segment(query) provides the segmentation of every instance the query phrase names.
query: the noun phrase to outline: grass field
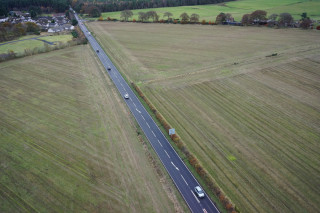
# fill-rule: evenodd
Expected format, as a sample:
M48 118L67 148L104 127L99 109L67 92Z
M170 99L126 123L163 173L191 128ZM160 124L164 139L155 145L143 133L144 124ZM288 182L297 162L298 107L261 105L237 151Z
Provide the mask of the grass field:
M0 206L0 212L129 212L162 212L185 211L186 207L169 178L151 150L137 134L136 124L113 84L107 76L94 53L88 45L82 45L39 55L32 56L1 63L0 68Z
M295 29L274 29L254 27L206 26L92 22L88 25L122 72L132 81L136 82L156 107L176 130L188 147L193 152L235 204L244 212L316 212L320 207L319 185L320 166L320 97L320 32ZM276 53L278 56L266 57Z
M36 47L38 47L39 48L44 46L44 42L43 41L31 39L32 40L28 40L20 41L3 45L2 46L0 42L0 54L4 53L8 53L9 50L11 50L18 54L21 53L23 53L25 49L31 49L31 50ZM72 40L72 38L73 38L71 34L66 34L68 35L61 35L51 36L41 37L38 39L44 40L50 42L66 42ZM19 40L28 39L38 37L40 36L33 35L31 36L23 36L17 40ZM7 43L8 42L3 42L3 43Z
M190 15L194 13L198 14L200 16L200 20L215 21L217 15L222 12L232 14L236 21L241 21L241 19L244 14L251 13L256 10L264 10L268 12L267 16L268 16L274 13L281 14L279 13L289 12L296 20L300 20L302 12L307 12L308 16L313 19L318 20L320 19L320 0L280 0L239 0L230 2L213 5L202 5L188 6L176 7L156 8L137 10L133 10L134 16L131 18L138 20L138 12L146 12L152 10L156 11L160 17L160 19L167 19L167 17L163 17L164 12L170 12L173 14L173 18L179 18L181 14L185 12ZM103 18L106 19L107 17L120 19L120 12L109 12L107 13L102 13Z

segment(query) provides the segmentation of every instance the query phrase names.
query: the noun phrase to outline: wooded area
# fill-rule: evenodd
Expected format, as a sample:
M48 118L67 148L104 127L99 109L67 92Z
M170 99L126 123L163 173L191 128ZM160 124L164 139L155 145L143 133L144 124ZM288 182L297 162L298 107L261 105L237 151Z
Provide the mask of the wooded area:
M85 8L91 5L97 6L101 12L109 12L126 10L143 9L149 8L168 7L184 6L191 5L195 5L212 4L221 3L229 1L233 1L231 0L129 0L116 1L114 0L108 0L99 2L95 1L94 1L73 0L71 4L74 9L78 12L85 12Z
M31 8L29 7L34 7L40 11L45 12L65 12L70 4L70 0L1 0L0 9L0 16L7 16L9 12L9 11L16 10L22 10L27 11Z

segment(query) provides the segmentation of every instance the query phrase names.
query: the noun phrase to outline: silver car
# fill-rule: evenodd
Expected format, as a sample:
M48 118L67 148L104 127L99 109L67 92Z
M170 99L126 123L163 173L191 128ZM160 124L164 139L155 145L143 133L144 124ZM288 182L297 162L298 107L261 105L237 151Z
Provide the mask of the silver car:
M203 198L205 196L204 192L200 186L196 186L194 190L197 195L199 198Z
M129 96L127 92L124 96L125 99L129 99Z

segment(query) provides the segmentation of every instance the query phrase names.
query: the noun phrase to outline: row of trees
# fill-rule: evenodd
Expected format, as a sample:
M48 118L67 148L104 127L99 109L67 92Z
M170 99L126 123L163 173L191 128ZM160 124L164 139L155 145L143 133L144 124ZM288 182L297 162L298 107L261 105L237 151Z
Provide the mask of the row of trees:
M128 0L117 1L113 0L107 0L103 2L95 2L97 1L90 2L83 0L72 0L71 4L72 6L77 12L84 13L86 7L92 6L96 6L101 12L108 12L128 10L139 9L153 8L164 7L173 7L191 5L192 5L215 4L229 1L233 1L231 0L134 0L136 1Z
M12 24L8 22L5 22L0 24L0 42L2 42L12 40L19 37L28 34L26 33L36 34L40 34L40 30L39 26L32 22L20 23L16 24Z
M291 14L290 13L272 14L268 17L267 16L267 12L263 10L257 10L250 14L244 14L242 18L241 23L246 26L251 25L262 24L266 24L270 26L290 27L294 25L294 20ZM303 13L301 14L301 18L299 21L299 27L306 29L310 27L312 23L311 18L307 17L307 13Z
M29 8L32 7L34 11L41 12L55 11L56 12L63 12L68 9L68 7L70 4L70 0L1 0L0 7L0 16L7 16L9 12L9 11L16 10L20 10L29 11Z
M240 23L245 26L252 25L264 25L268 24L270 26L275 26L288 27L293 26L294 20L290 13L273 14L267 17L267 12L263 10L257 10L249 14L244 14ZM167 12L164 13L163 17L168 19L166 21L162 20L159 21L160 16L154 11L150 11L146 12L138 12L138 18L140 22L145 22L150 20L151 18L153 22L168 22L177 23L177 20L173 20L169 17L173 17L173 13ZM235 23L240 24L239 22L235 22L231 14L227 13L220 13L216 18L215 24L219 24ZM186 13L182 13L180 16L180 23L184 24L189 23L199 23L199 15L195 13L190 16ZM301 19L299 23L299 27L307 29L313 23L308 16L307 18L307 13L301 13ZM123 21L127 21L133 16L133 12L130 10L125 10L121 12L121 18ZM204 20L202 20L201 24L214 24L210 22L208 23ZM103 20L101 16L99 20Z

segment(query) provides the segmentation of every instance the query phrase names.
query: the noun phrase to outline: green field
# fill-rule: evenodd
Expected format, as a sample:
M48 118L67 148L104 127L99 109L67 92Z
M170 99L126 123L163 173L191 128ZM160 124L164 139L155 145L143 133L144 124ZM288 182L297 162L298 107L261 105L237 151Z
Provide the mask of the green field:
M146 9L138 10L133 10L134 15L132 18L138 20L138 12L146 12L152 10L156 11L159 15L161 19L167 19L167 17L163 17L164 12L170 12L173 14L173 18L179 18L181 14L185 12L190 15L194 13L198 14L200 16L200 20L215 21L217 15L222 12L232 14L236 21L241 21L241 19L244 14L251 13L256 10L263 10L267 11L267 16L268 16L274 13L281 14L279 13L289 12L296 20L300 20L302 12L307 12L309 17L316 20L320 20L320 0L264 0L239 0L230 2L212 5L203 5L187 6L177 7L155 8ZM105 20L108 17L113 18L120 19L120 12L110 12L101 14Z
M137 125L112 82L108 77L95 54L88 45L82 45L39 55L31 56L0 63L0 207L0 212L129 212L181 212L187 209L176 189L150 147L143 138L137 136Z
M190 25L171 25L128 23L92 22L89 26L112 59L129 80L136 82L151 101L175 129L189 149L193 152L235 204L244 212L316 212L320 207L319 184L320 166L320 128L320 32L315 30L285 29L276 29L253 27L212 26Z
M40 48L44 47L44 43L43 41L31 39L32 40L18 41L18 40L28 39L38 37L40 36L33 35L31 36L23 36L20 38L13 41L17 41L19 42L16 42L3 45L1 45L2 44L7 42L0 43L0 49L0 54L5 53L9 53L7 52L11 50L18 54L19 54L23 53L25 49L29 49L31 50L35 48ZM50 36L40 37L39 39L51 42L57 43L58 42L63 42L65 43L69 41L73 38L71 34L66 34L68 35L60 35Z

